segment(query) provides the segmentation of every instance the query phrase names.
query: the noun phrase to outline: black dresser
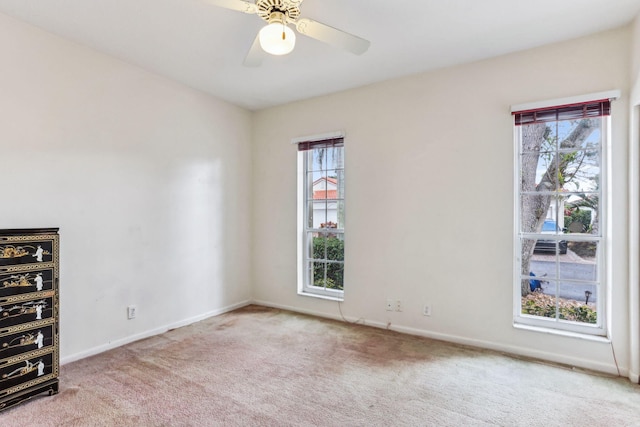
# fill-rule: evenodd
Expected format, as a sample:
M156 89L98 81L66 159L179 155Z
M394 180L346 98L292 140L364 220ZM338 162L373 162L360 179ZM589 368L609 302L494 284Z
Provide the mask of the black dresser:
M0 229L0 411L45 392L50 395L58 393L59 357L58 313L59 309L59 236L57 227L36 229Z

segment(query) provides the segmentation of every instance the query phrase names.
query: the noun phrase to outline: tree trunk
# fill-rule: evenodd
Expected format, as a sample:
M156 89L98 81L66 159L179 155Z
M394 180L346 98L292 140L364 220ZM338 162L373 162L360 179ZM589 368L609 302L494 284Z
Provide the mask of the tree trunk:
M524 125L521 130L522 136L521 182L520 180L521 201L520 214L521 232L532 232L539 230L541 226L540 217L544 218L550 204L543 195L530 193L536 192L536 172L539 159L539 153L547 131L546 123L539 123L531 125ZM528 276L530 271L530 261L535 245L535 240L527 239L521 241L521 276ZM531 291L527 280L521 280L522 296L525 296Z

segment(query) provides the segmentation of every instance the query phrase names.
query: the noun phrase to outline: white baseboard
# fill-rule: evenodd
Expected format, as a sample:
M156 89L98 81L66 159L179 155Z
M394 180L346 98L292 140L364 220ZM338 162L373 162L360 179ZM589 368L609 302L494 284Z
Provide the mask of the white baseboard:
M475 347L481 348L517 356L525 357L531 359L569 366L579 370L581 369L605 373L609 375L618 376L626 376L628 372L621 367L618 373L618 368L613 364L602 363L575 357L568 356L536 350L531 348L509 345L446 334L437 333L401 326L395 327L391 326L389 329L404 333Z
M415 328L407 327L359 318L329 314L312 310L301 309L297 307L276 304L265 301L253 300L252 304L275 308L341 321L356 322L360 324L433 339L479 348L500 352L516 356L520 356L552 363L571 366L577 369L582 369L605 373L610 375L626 377L630 375L628 369L620 368L620 373L614 363L607 364L584 359L540 351L530 348L502 344L493 342L440 333Z
M189 318L133 335L115 340L103 345L97 346L84 351L60 358L60 364L62 365L82 359L149 337L161 334L173 329L189 325L211 317L217 316L249 305L252 302L249 300L234 304Z

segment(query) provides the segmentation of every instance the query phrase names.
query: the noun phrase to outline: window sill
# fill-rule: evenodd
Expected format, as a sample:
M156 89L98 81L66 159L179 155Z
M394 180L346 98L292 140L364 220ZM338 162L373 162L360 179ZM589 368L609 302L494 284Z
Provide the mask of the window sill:
M340 297L334 296L324 295L307 292L302 291L298 291L298 295L308 297L310 297L322 299L333 301L343 302L344 301L344 297Z
M593 335L580 333L562 330L546 328L528 325L514 323L513 325L515 329L525 330L529 331L561 336L571 338L579 339L607 344L611 344L611 340L607 336Z

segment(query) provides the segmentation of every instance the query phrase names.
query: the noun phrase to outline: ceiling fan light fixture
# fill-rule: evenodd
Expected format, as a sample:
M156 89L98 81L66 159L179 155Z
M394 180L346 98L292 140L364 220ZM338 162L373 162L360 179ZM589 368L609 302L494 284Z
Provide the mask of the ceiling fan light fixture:
M286 25L286 20L284 14L277 12L273 12L269 20L269 24L261 29L259 33L259 39L260 45L265 52L274 55L285 55L289 53L294 49L296 38L294 31Z

